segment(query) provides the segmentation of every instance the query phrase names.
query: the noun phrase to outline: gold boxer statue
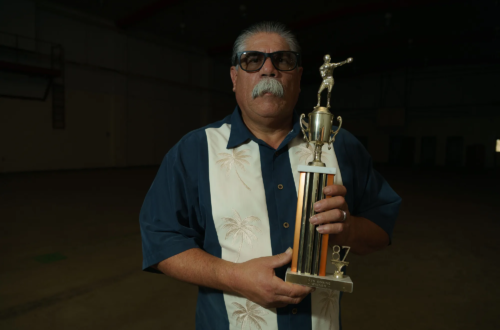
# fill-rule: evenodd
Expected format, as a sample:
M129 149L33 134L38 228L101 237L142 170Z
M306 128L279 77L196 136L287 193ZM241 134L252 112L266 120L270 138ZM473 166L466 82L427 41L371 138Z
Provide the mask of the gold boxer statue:
M324 56L324 64L320 68L320 73L323 80L318 92L318 102L317 107L320 107L321 93L325 88L328 88L327 103L327 108L330 108L330 103L331 91L334 84L333 74L333 70L338 67L348 63L350 63L354 60L352 58L348 58L348 59L342 62L336 63L330 63L331 58L328 54Z

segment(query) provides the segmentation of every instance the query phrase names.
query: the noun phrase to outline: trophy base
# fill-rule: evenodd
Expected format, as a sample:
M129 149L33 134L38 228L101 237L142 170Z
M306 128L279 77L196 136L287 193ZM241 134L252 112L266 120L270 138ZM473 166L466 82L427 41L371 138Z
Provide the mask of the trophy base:
M285 280L287 282L303 285L316 288L320 288L332 290L336 290L344 292L352 293L353 289L353 283L350 278L350 277L346 275L342 278L337 278L333 275L320 276L301 274L296 273L291 271L291 268L288 268L286 273Z

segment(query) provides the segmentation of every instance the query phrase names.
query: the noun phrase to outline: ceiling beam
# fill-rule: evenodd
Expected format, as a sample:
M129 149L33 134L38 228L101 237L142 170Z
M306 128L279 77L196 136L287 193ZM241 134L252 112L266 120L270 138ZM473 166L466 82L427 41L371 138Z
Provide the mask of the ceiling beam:
M115 21L115 24L118 28L125 29L151 17L163 10L169 7L171 7L181 2L180 0L158 0L146 5L124 17Z

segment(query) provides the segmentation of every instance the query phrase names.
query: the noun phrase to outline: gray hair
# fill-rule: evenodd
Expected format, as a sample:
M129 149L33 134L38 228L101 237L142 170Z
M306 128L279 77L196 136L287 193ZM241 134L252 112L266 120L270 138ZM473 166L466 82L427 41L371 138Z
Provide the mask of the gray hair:
M254 35L260 33L274 33L280 35L286 41L289 46L291 51L298 52L300 53L301 50L298 42L295 36L284 24L277 22L272 22L266 21L264 22L256 23L245 30L238 36L235 42L233 47L233 51L231 60L233 65L237 65L237 53L245 51L246 43L247 40Z

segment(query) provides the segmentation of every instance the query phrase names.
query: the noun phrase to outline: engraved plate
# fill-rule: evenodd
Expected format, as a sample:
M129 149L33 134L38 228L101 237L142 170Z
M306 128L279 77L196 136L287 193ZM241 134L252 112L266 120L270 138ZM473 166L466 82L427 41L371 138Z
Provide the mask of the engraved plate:
M333 275L319 276L300 274L295 273L291 271L291 268L288 268L285 278L286 283L287 282L318 288L322 288L332 290L336 290L344 292L352 293L353 289L353 283L350 278L351 277L345 275L343 278L335 278Z

